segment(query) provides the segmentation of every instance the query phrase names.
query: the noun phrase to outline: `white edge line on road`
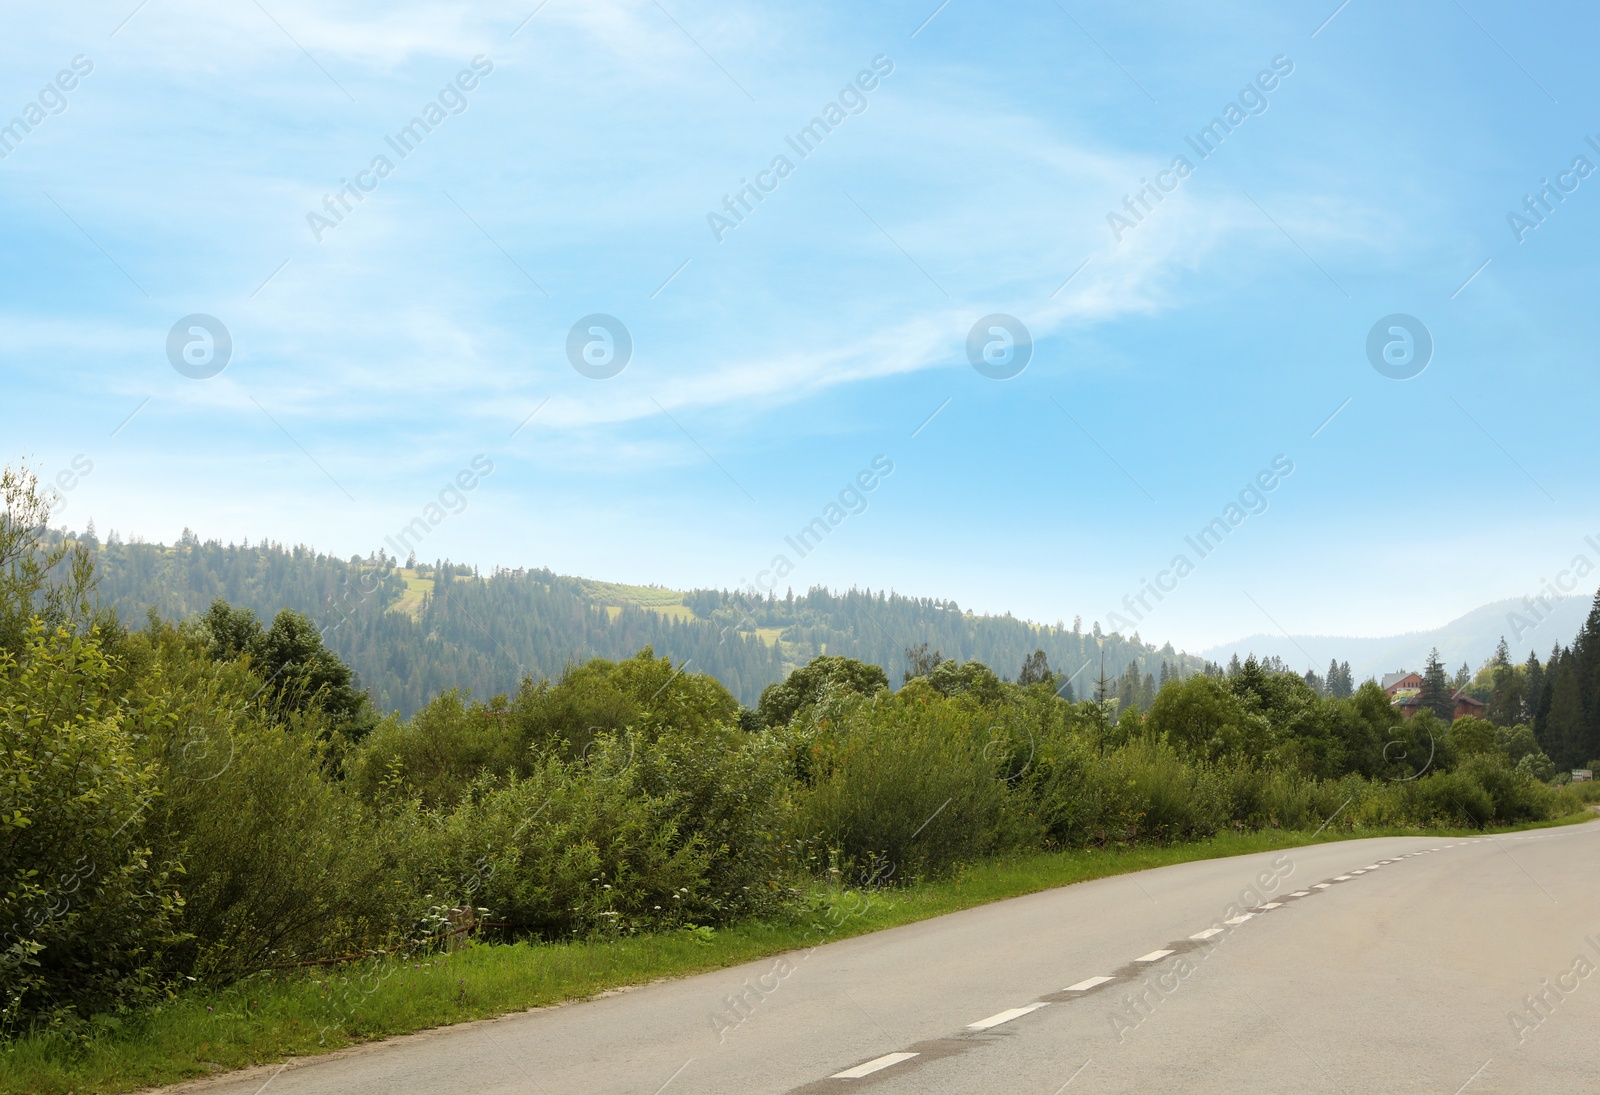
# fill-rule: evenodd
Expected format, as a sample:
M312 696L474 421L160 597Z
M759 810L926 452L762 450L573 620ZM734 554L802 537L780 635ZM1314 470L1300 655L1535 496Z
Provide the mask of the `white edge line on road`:
M1049 1002L1037 1002L1025 1006L1006 1010L967 1026L967 1030L977 1031L988 1030L1047 1006Z
M1334 881L1347 881L1352 879L1353 875L1346 875L1342 876L1337 876Z
M1245 913L1238 916L1222 921L1225 925L1236 926L1245 922L1249 919L1253 918L1255 914L1251 913Z
M1270 902L1257 907L1259 911L1263 911L1277 908L1282 906L1282 902Z
M1112 981L1114 978L1107 976L1096 976L1067 987L1064 991L1086 991L1099 985Z
M1222 928L1213 927L1192 935L1188 938L1192 940L1202 941L1222 933Z
M1302 890L1291 894L1288 896L1295 897L1299 897L1308 896L1310 892L1309 890Z
M1163 949L1154 951L1135 959L1135 962L1144 963L1148 963L1157 961L1174 953L1172 950Z
M1330 888L1331 884L1327 883L1320 883L1312 885L1314 889L1323 890Z
M907 1052L901 1051L887 1054L849 1069L834 1074L829 1078L844 1079L858 1079L917 1056L916 1052Z

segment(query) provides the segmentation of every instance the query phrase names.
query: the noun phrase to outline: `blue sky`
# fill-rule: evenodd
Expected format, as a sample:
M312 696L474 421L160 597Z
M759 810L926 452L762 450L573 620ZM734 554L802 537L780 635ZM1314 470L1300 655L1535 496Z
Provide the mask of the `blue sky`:
M0 118L42 119L0 158L0 425L6 448L55 475L80 456L94 468L65 493L57 523L172 541L186 525L206 538L299 541L343 555L375 551L482 453L495 468L424 540L419 555L676 586L745 586L787 553L786 585L882 586L1046 621L1131 619L1144 637L1192 649L1257 631L1381 634L1433 626L1487 601L1536 591L1599 534L1591 443L1597 381L1592 269L1600 228L1600 180L1570 173L1577 156L1600 167L1593 15L1576 5L1483 3L1226 5L1053 3L711 4L690 0L491 5L128 2L0 15ZM1408 381L1379 375L1365 349L1375 322L1398 312L1421 320L1435 345L1427 369ZM1035 343L1025 372L994 381L968 362L968 330L994 312L1019 318ZM620 319L634 342L626 369L606 380L579 375L566 354L574 322L595 312ZM208 380L182 376L167 358L168 331L189 314L216 316L233 340L227 368ZM895 469L804 559L785 544L881 454ZM1204 559L1186 543L1281 456L1294 468ZM877 59L886 74L807 157L786 144ZM1282 75L1208 158L1186 144L1277 59ZM387 143L477 59L482 75L403 160ZM707 217L782 154L793 168L720 242ZM307 216L383 154L394 169L318 239ZM1135 227L1114 231L1107 217L1181 155L1193 168ZM1507 217L1562 171L1575 187L1520 239ZM1182 554L1193 566L1131 617L1124 604ZM40 93L79 57L93 69L62 96Z

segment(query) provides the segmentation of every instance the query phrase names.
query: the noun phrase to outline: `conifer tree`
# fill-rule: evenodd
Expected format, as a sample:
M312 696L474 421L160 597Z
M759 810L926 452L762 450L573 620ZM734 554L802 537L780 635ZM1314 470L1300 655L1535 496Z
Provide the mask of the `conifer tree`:
M1041 649L1035 649L1024 661L1017 678L1017 683L1025 687L1035 684L1053 685L1055 675L1051 669L1045 652Z
M1430 652L1423 675L1423 683L1419 700L1422 707L1431 711L1442 720L1449 724L1453 712L1452 691L1437 648L1433 648Z

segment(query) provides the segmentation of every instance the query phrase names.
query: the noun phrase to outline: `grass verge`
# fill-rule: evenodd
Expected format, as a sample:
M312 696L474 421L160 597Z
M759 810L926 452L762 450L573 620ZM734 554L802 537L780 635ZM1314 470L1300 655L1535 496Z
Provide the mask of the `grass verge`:
M1154 867L1356 838L1481 835L1477 830L1395 830L1341 834L1276 831L1224 835L1187 845L1020 855L972 865L954 877L865 894L817 885L808 914L783 922L747 922L714 932L704 929L629 938L550 944L475 945L452 954L400 959L373 959L336 968L260 974L223 990L196 990L134 1017L98 1019L91 1034L34 1033L0 1044L0 1095L107 1095L296 1056L311 1056L382 1037L581 999L615 988L712 970L1064 885ZM1591 820L1588 811L1555 821L1514 828L1529 829Z

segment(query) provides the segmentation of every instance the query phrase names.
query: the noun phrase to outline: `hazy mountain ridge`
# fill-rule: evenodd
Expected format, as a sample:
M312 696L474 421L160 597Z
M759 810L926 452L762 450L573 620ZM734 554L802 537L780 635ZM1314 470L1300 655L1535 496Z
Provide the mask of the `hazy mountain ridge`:
M1331 658L1349 662L1356 681L1401 669L1421 670L1431 649L1437 647L1444 663L1452 671L1464 662L1475 672L1492 654L1502 635L1506 639L1514 662L1524 661L1532 650L1544 661L1554 646L1571 644L1592 604L1590 596L1575 595L1538 603L1528 599L1506 599L1481 606L1437 628L1381 637L1255 634L1202 651L1202 657L1224 664L1234 655L1279 656L1290 666L1324 673Z

